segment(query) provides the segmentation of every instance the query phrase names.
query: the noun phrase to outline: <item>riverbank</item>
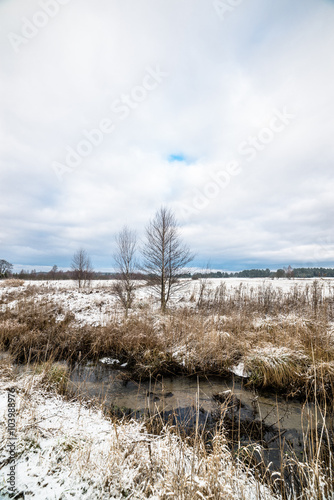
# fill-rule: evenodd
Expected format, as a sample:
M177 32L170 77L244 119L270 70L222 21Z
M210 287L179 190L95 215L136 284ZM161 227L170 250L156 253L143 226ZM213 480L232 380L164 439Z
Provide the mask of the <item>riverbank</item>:
M330 402L334 394L334 291L333 280L284 281L282 288L266 279L255 288L251 279L229 289L224 281L216 282L185 282L186 287L174 300L166 314L161 315L150 288L141 283L136 292L136 301L127 318L108 284L93 283L89 289L76 290L71 283L48 282L39 284L24 283L17 287L3 285L0 289L0 345L18 362L66 361L70 363L90 360L97 361L105 356L126 367L133 379L161 375L226 375L232 372L243 375L254 388L269 388L289 396L311 397L315 393Z
M148 433L144 425L134 421L126 422L115 422L105 417L100 409L83 402L68 401L54 392L46 391L42 383L44 374L26 374L18 376L11 365L3 363L1 370L0 397L1 430L0 439L1 463L6 464L8 454L6 446L8 439L6 423L7 400L8 388L15 389L16 409L16 493L24 492L24 499L42 500L80 498L94 499L125 498L139 499L146 498L158 499L177 498L216 498L257 500L265 498L269 500L276 498L268 487L255 480L249 468L233 459L223 434L217 434L210 455L200 441L192 447L165 426L159 436ZM8 462L2 469L2 479L0 485L1 498L9 498L6 479L10 466Z

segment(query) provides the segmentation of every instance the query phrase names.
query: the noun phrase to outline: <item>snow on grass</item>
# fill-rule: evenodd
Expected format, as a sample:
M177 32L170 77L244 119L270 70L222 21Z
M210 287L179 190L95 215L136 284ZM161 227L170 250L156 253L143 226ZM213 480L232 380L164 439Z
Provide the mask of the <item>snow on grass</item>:
M63 399L55 394L46 393L40 385L40 376L25 375L15 381L9 380L8 373L0 383L0 411L1 419L0 436L1 442L0 446L1 462L6 463L7 454L6 447L7 430L6 425L7 397L6 388L16 386L17 430L17 449L16 484L18 492L24 492L25 499L45 500L130 498L134 499L191 498L217 498L253 500L263 498L269 499L273 498L268 489L234 463L222 436L217 436L212 454L208 455L202 450L192 448L165 428L162 434L157 436L149 434L142 423L132 421L128 423L115 423L105 418L101 410ZM5 479L9 466L5 465L2 470L0 489L1 498L9 498Z
M274 368L278 362L291 359L302 359L306 360L307 358L302 352L294 351L289 348L282 346L278 347L271 344L262 347L258 347L254 352L249 354L249 359L258 358L266 359L273 364Z
M259 346L245 358L245 371L251 374L251 379L259 384L264 386L285 387L297 379L302 371L304 371L309 363L309 359L303 352L282 346L277 347L271 344L261 347Z
M79 290L75 282L67 280L61 281L25 281L23 285L17 286L5 286L5 282L1 282L0 291L1 309L8 307L13 309L24 295L33 296L35 301L55 301L66 311L73 313L77 322L81 324L100 325L106 324L111 317L123 313L110 289L114 281L92 281L90 287ZM250 296L255 292L259 293L271 289L286 294L295 291L302 292L308 287L311 291L315 281L323 296L333 295L333 279L275 279L261 278L257 279L237 278L229 278L227 279L213 279L205 281L205 289L214 293L217 288L224 284L226 288L226 297L235 294L237 289L243 294ZM171 307L187 306L194 309L201 285L200 281L195 281L187 279L183 288L177 292L170 302ZM149 309L153 311L158 311L159 305L150 288L140 281L135 294L136 298L134 312L139 314L143 309Z
M73 313L78 324L88 324L95 326L106 324L116 310L116 301L110 290L104 287L90 288L80 290L74 287L70 281L66 281L59 286L59 282L43 282L34 284L27 282L26 287L21 289L9 290L4 289L0 292L0 296L3 302L1 306L2 310L8 307L13 310L22 298L21 292L26 292L28 296L33 296L35 302L42 302L52 301L56 302L64 311ZM58 319L62 319L61 315Z

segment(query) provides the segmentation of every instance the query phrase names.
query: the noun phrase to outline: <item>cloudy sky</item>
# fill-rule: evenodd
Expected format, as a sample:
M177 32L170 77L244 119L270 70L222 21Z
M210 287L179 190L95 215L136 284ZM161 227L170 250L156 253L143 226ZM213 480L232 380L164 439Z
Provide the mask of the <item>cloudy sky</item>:
M334 97L334 2L327 0L107 0L0 0L1 49L0 62L0 257L14 263L16 269L67 267L74 252L81 246L89 251L96 269L105 270L112 268L113 238L125 223L143 238L145 225L162 204L174 210L181 226L182 236L197 255L193 265L232 270L259 267L334 265Z

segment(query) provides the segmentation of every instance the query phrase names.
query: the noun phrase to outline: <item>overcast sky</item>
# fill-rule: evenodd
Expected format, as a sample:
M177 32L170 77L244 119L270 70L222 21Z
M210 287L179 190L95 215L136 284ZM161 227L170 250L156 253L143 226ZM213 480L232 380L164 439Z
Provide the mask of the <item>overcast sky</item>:
M82 247L90 252L95 269L112 269L113 238L125 223L135 230L142 239L146 223L162 204L174 210L181 226L182 236L196 254L194 265L233 270L253 267L308 266L334 265L334 98L334 2L327 0L97 0L0 0L1 52L0 98L1 102L0 141L0 257L26 269L69 265L73 252Z

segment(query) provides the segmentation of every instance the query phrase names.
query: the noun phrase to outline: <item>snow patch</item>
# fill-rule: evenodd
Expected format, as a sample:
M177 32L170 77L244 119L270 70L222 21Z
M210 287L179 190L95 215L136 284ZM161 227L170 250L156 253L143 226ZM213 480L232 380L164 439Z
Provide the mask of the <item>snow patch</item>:
M99 360L101 363L111 365L120 364L120 361L117 359L113 359L108 357L104 357Z
M243 362L240 362L239 364L230 368L229 371L239 377L247 378L249 377L249 373L245 370L245 367Z

